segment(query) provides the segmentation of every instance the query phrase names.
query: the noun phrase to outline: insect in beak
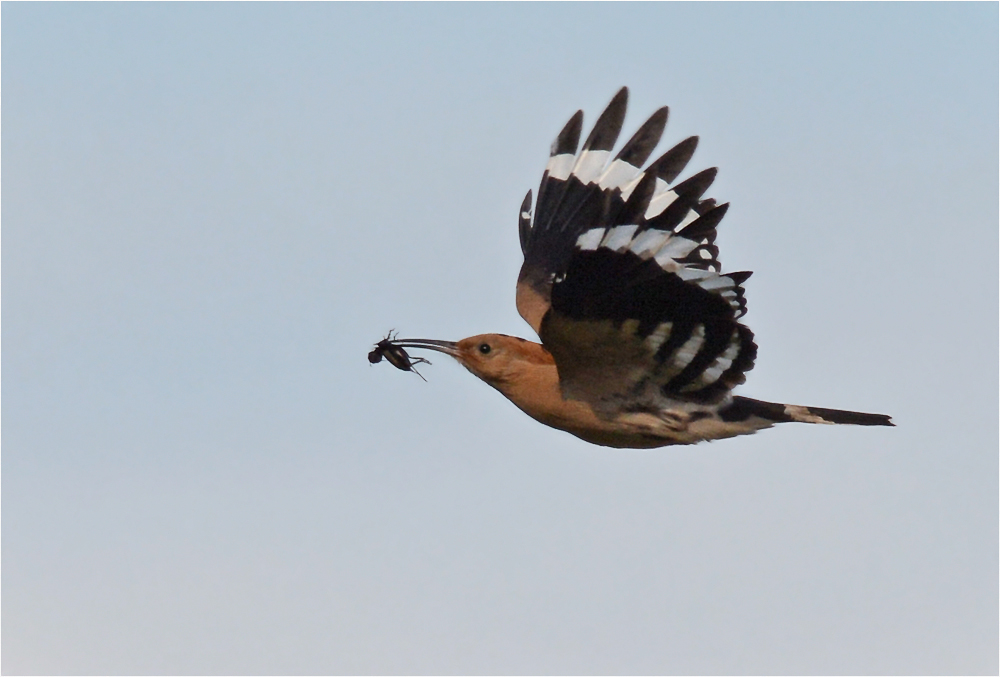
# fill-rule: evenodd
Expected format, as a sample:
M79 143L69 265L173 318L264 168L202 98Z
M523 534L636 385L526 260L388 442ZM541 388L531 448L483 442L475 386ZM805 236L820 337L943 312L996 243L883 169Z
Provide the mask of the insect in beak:
M416 348L421 348L439 351L454 356L457 352L456 344L452 342L417 339L395 339L391 330L387 337L378 342L368 356L369 362L373 364L379 363L384 357L387 361L398 369L413 372L426 381L424 377L414 368L416 364L432 364L429 360L423 358L410 356L406 351L405 347Z

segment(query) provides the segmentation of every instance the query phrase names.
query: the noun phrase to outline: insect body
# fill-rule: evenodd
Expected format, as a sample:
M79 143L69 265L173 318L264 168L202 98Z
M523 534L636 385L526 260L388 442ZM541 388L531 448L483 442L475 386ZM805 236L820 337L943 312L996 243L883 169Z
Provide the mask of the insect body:
M387 337L378 342L375 347L368 355L369 363L374 364L379 363L384 358L397 369L411 372L426 380L414 367L415 364L432 364L428 359L410 356L402 346L394 343L393 332L390 331Z

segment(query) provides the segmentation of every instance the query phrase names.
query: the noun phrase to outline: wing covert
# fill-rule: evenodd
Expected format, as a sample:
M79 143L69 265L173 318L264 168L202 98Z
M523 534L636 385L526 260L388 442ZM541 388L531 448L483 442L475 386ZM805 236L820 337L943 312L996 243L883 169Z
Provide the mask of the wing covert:
M724 401L731 389L742 382L757 356L752 331L737 321L737 310L716 288L735 288L739 279L706 271L704 277L685 279L677 271L667 271L653 258L644 258L628 248L623 251L600 247L579 250L571 259L565 274L557 278L552 288L551 305L539 328L542 344L555 358L564 398L588 401L599 414L625 410L658 411L682 401L704 404Z

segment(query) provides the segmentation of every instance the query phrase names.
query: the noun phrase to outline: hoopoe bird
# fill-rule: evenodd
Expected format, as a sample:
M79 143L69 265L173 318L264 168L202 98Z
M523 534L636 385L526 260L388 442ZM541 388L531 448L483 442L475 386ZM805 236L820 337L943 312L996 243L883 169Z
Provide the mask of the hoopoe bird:
M519 213L519 237L524 259L516 285L516 309L541 339L541 344L502 334L483 334L456 341L384 338L368 356L373 364L384 355L399 369L413 370L406 348L420 348L448 354L535 420L598 445L621 448L651 448L733 437L788 422L892 426L890 416L761 401L731 394L753 367L757 350L752 331L739 321L747 312L743 285L751 272L721 273L715 232L729 205L702 198L718 171L710 168L674 184L695 150L699 138L690 136L642 169L659 141L669 115L666 106L656 111L612 159L611 155L624 121L629 90L621 88L604 111L578 151L583 115L577 110L553 143L532 214L532 192L527 193Z

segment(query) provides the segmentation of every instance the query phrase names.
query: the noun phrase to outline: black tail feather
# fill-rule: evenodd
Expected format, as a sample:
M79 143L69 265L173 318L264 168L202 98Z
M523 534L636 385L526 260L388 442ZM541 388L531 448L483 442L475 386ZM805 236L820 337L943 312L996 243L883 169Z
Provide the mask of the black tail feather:
M866 413L824 408L782 404L762 401L735 395L731 404L719 410L720 417L725 421L743 421L753 416L776 422L795 422L845 424L872 426L894 426L889 415Z
M803 407L811 414L817 416L828 422L838 424L846 424L870 426L894 426L890 416L886 415L857 412L824 408L812 407Z

